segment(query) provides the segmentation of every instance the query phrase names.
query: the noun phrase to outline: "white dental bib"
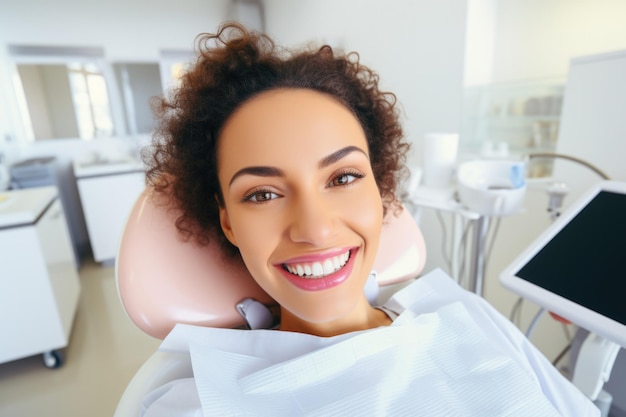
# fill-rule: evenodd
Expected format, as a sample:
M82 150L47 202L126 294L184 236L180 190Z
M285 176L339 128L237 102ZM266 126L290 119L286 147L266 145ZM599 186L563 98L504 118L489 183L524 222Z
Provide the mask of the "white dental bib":
M448 416L557 415L598 416L598 410L537 351L514 326L479 297L462 289L440 270L436 270L397 293L385 306L402 314L390 326L328 338L281 331L216 329L179 325L165 339L160 349L168 351L189 351L195 378L175 381L156 390L144 400L145 415L264 416L393 415Z

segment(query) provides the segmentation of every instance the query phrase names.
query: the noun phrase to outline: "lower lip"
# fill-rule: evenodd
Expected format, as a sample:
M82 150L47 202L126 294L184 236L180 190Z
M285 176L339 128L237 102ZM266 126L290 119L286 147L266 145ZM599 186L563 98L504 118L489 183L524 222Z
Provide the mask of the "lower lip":
M348 261L344 267L329 275L319 278L304 278L290 273L283 269L282 265L276 267L282 272L282 273L292 284L301 289L307 291L321 291L335 287L343 283L350 277L355 261L356 255L359 249L352 249Z

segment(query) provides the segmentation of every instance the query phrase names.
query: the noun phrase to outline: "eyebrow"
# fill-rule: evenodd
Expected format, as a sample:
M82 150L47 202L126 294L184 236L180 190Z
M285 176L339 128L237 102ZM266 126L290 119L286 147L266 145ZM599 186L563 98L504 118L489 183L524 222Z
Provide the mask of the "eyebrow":
M251 167L246 167L241 169L234 174L229 183L229 187L233 183L235 179L243 175L251 175L263 177L280 177L284 176L284 172L278 168L265 166L255 166Z
M349 154L356 151L360 152L369 158L366 152L358 147L354 146L348 146L341 149L327 156L321 160L318 164L318 168L324 168L340 160Z
M246 167L239 170L230 179L229 186L239 177L245 175L250 175L264 177L283 177L284 173L282 170L276 167L266 166L254 166L250 167ZM360 152L364 155L369 158L365 151L356 146L347 146L347 147L340 149L325 157L318 163L318 168L324 168L333 164L345 157L352 152Z

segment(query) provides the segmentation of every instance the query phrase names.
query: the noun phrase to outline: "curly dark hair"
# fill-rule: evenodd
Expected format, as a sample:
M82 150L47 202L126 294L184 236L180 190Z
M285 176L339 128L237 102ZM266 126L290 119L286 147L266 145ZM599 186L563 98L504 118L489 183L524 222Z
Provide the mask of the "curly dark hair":
M394 94L379 91L377 74L359 62L359 54L339 52L326 45L316 49L290 51L279 47L266 35L249 31L239 24L229 23L220 27L216 34L201 34L196 38L197 59L183 76L179 88L170 92L169 98L160 98L153 102L153 109L158 121L153 143L142 155L148 167L146 183L163 196L170 205L181 212L175 224L184 240L193 240L202 245L207 244L210 238L218 238L225 249L234 249L222 233L219 220L219 208L222 200L217 171L216 150L221 130L234 111L252 97L268 90L283 88L309 89L329 94L348 108L360 122L367 138L372 168L385 210L397 206L396 189L406 170L404 166L409 144L404 141Z

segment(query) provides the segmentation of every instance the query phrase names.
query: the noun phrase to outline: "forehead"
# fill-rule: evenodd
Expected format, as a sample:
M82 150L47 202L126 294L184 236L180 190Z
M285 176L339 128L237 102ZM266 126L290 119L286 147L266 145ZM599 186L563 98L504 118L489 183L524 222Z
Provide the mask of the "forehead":
M308 157L317 157L324 156L346 146L357 146L366 152L368 151L366 137L358 120L347 107L330 95L306 89L281 89L264 92L244 103L226 122L221 132L218 144L218 165L223 166L236 156L237 165L246 164L264 165L286 157L295 157L302 160Z

